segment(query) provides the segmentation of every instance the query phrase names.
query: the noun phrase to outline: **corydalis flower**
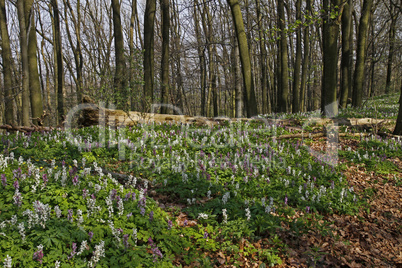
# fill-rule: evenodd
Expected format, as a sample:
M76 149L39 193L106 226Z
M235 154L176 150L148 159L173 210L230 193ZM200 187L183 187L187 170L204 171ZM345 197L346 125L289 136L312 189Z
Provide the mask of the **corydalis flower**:
M89 240L91 243L92 238L94 234L92 231L89 231L88 236L89 234Z
M123 244L126 249L128 249L130 245L129 244L128 240L129 238L129 234L125 234L124 236L123 234Z
M1 181L3 186L5 187L7 185L7 181L6 176L7 175L3 174L1 176Z
M67 217L69 221L70 219L70 222L73 222L73 211L74 210L70 209L68 211L68 216Z
M38 246L38 251L34 252L33 256L33 260L36 260L40 262L41 264L43 260L43 246L41 245Z
M154 213L152 210L149 215L149 219L152 223L154 217Z
M8 254L4 261L4 268L12 268L12 259Z
M173 225L171 220L169 218L168 223L168 230L170 230L171 229Z
M148 243L151 247L151 252L152 250L154 260L152 261L156 262L158 258L158 257L162 259L163 257L163 255L156 245L154 243L151 237L150 238L149 236Z
M77 244L76 243L72 243L72 250L70 256L67 258L70 259L76 254L77 254L76 250L77 248Z
M207 239L209 235L207 231L205 231L204 234L203 238L204 236L204 239Z
M79 175L77 175L73 177L72 181L74 186L75 186L79 183L78 176Z
M17 190L19 190L19 184L17 179L13 184L14 188Z

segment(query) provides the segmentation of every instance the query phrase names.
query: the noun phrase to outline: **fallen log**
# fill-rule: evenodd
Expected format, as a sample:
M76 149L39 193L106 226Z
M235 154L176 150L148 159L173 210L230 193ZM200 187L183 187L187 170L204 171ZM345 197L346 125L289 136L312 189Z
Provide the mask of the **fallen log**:
M17 131L25 133L34 132L46 132L54 130L56 128L50 127L37 126L33 125L29 127L27 126L23 126L5 125L0 125L0 129L3 129L9 132L16 131Z

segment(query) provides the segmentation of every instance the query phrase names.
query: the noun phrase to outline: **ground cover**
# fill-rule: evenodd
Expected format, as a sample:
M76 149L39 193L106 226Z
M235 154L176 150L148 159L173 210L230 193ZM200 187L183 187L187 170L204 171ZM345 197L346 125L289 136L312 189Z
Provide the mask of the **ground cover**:
M266 123L260 120L203 126L152 123L117 129L93 127L83 129L24 134L20 133L2 135L0 146L3 152L0 158L1 187L0 204L0 260L7 267L156 267L263 267L270 266L289 267L294 266L385 267L402 265L401 246L402 231L401 226L402 142L396 138L384 138L374 135L355 135L353 128L326 126L324 137L315 137L311 134L324 131L323 126L285 126ZM278 139L282 135L300 133L301 129L305 135L301 138ZM334 139L333 132L338 133L351 133ZM386 99L378 102L393 103Z

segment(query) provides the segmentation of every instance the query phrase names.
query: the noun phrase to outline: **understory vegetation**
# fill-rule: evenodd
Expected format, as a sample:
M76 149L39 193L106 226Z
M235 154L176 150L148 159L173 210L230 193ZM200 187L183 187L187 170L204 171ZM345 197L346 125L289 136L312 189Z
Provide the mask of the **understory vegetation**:
M363 223L375 208L372 202L377 196L378 188L372 185L383 181L398 190L402 184L401 167L402 141L394 138L384 138L374 135L355 136L353 128L339 128L339 132L350 133L334 144L328 143L326 138L312 139L309 134L322 130L323 126L314 126L307 129L271 124L266 124L264 120L243 122L201 127L173 124L139 124L135 127L115 129L94 127L38 133L6 133L1 136L0 148L4 152L0 157L1 192L0 199L0 258L5 267L206 267L232 265L240 268L250 262L260 267L290 264L298 256L302 265L313 266L358 262L343 255L330 254L324 241L307 247L301 241L310 237L330 238L332 242L347 245L347 236L342 234L346 229L336 228L330 217L353 218ZM395 118L397 98L393 96L372 101L377 103L359 114L374 118ZM399 209L387 211L388 222L394 226L393 235L401 236L401 218ZM306 134L303 139L275 139L282 135L302 132ZM290 239L306 250L296 255ZM354 110L346 110L341 113L344 117L357 116ZM391 265L399 262L384 257L383 263ZM361 265L370 264L370 260L359 259ZM352 174L353 169L364 175ZM308 115L300 115L300 119L306 119ZM365 184L358 180L366 178Z

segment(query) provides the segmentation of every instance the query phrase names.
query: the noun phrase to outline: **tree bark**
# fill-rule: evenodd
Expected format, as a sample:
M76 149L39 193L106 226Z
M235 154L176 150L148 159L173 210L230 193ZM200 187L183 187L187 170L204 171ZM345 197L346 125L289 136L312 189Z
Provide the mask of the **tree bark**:
M170 94L169 89L169 39L170 19L169 4L169 0L161 0L162 22L162 50L161 73L161 98L162 102L161 113L164 114L170 113L167 106L165 106L169 104L169 98Z
M77 0L76 7L77 14L75 15L69 0L63 0L64 6L65 6L64 11L64 17L66 28L67 37L74 56L74 60L76 71L76 75L77 76L73 77L76 85L76 96L78 103L82 99L83 89L83 57L81 43L81 11L80 0ZM70 29L70 24L67 19L70 18L72 23L74 27L76 41L74 43ZM66 65L69 66L69 64Z
M121 17L120 12L120 0L112 0L113 22L114 37L115 49L115 66L114 85L115 99L117 102L117 107L121 108L126 109L128 108L127 97L128 97L126 92L127 90L126 78L125 74L126 70L126 65L124 51L124 39L122 29Z
M43 113L43 105L41 89L38 69L37 52L37 41L35 20L33 4L34 0L27 0L24 2L25 6L25 19L28 23L28 27L27 31L29 35L28 36L28 48L29 70L29 85L30 91L31 111L31 118L39 118ZM34 125L39 123L39 121L35 119L33 121Z
M389 32L389 42L388 40L389 46L388 56L387 69L387 73L386 82L385 93L388 94L390 93L392 74L392 69L394 53L396 32L396 23L399 15L399 11L395 11L394 5L391 2L389 9L390 16L391 18L391 22Z
M401 78L400 92L399 107L398 115L395 128L393 134L396 135L402 135L402 80Z
M54 33L54 46L56 58L57 78L57 84L56 82L57 88L57 119L59 123L63 121L64 113L64 96L63 92L64 88L64 69L63 65L62 46L62 39L60 29L60 24L59 9L57 0L51 0L51 3L53 11Z
M351 85L352 81L351 77L352 71L352 57L351 42L353 42L353 36L351 35L353 24L352 26L351 13L352 9L351 4L351 0L348 0L345 5L342 15L342 48L341 71L341 75L340 108L347 108L348 97L351 92Z
M302 55L301 24L301 0L297 0L296 3L296 28L297 26L296 35L296 52L294 69L293 92L293 98L292 113L296 113L301 111L300 106L300 86L301 88L300 79L300 75Z
M251 66L251 63L246 34L245 33L242 15L238 0L227 0L231 10L236 32L239 48L240 58L242 66L243 82L244 82L245 92L247 97L246 101L247 111L247 116L250 117L254 116L258 114L255 96L253 81Z
M243 95L241 81L241 75L240 58L238 45L236 41L235 40L234 51L234 70L235 90L235 118L239 118L243 117Z
M14 124L14 117L12 83L12 72L11 68L12 64L12 55L11 51L9 35L7 25L7 18L5 4L5 0L0 0L0 27L2 42L1 42L3 66L3 70L4 88L3 86L5 105L5 120L6 124Z
M154 26L156 7L156 0L147 0L146 5L144 19L144 48L143 46L144 54L144 89L143 110L145 111L150 110L150 106L153 102L154 82Z
M337 97L336 98L337 88L337 75L338 53L339 18L333 15L338 11L337 9L340 5L340 0L324 0L324 10L322 39L323 47L323 74L321 94L321 112L329 117L337 116L338 112Z
M304 35L303 39L304 51L302 67L301 85L300 94L300 109L302 112L306 111L305 99L307 87L307 83L308 79L307 78L309 65L310 57L310 37L309 39L310 31L310 20L306 20L306 24L304 30ZM306 15L309 16L311 15L311 0L306 0Z
M201 116L206 116L206 112L205 108L206 104L206 87L205 89L206 81L206 72L205 53L205 49L202 43L202 39L201 32L199 25L199 18L197 10L197 8L199 5L198 0L194 0L194 17L195 33L197 40L197 50L199 59L200 71L200 75L201 97Z
M373 4L373 0L364 0L360 19L358 37L357 42L356 61L354 77L353 90L353 94L352 105L355 107L361 107L363 103L363 89L365 78L365 68L366 50L367 36L370 16L371 10Z
M260 54L260 59L261 77L260 84L261 82L262 100L262 113L265 114L269 113L271 110L270 103L268 100L268 88L267 65L267 52L265 42L265 37L264 33L263 24L262 25L263 19L261 9L261 2L260 0L256 0L257 15L258 25L259 38Z
M278 27L280 32L279 49L279 54L278 52L279 60L279 65L280 71L277 73L279 74L278 79L279 92L278 101L278 107L280 112L288 112L289 106L288 100L289 90L289 85L288 62L288 51L287 36L285 30L285 21L286 21L284 9L284 2L280 0L277 1L278 21Z
M29 76L28 53L28 44L27 29L25 17L24 4L24 0L17 0L17 8L19 24L20 34L20 44L22 67L22 126L30 126L29 111Z

